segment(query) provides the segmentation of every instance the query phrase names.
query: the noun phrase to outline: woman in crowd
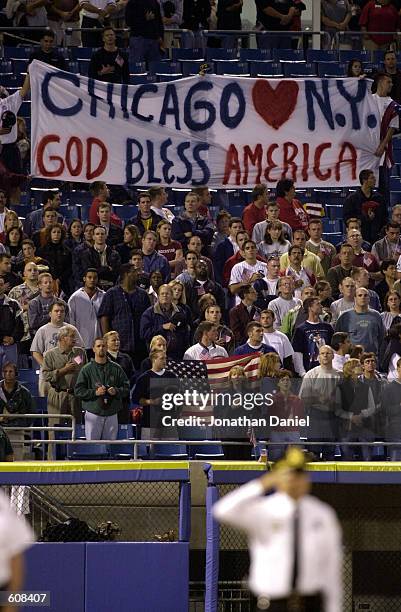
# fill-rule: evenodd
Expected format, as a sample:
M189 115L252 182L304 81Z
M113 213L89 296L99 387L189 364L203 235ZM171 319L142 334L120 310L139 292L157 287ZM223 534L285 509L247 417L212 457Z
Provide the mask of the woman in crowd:
M272 221L267 223L264 240L258 244L258 253L263 257L267 258L272 255L280 256L288 251L291 245L289 241L284 238L283 227L281 221Z
M361 79L366 77L366 75L363 70L362 62L358 59L351 59L348 64L347 71L347 76L349 77L353 77Z
M185 285L181 281L175 280L171 280L168 287L171 287L173 296L173 304L184 313L190 326L192 326L192 315L191 311L186 302L186 296Z
M373 425L373 418L375 411L375 403L372 391L369 386L360 380L362 373L362 367L359 359L349 359L344 365L343 370L344 378L337 387L336 394L336 414L339 419L339 438L344 442L374 442ZM352 460L359 448L348 445L342 446L342 458L345 460ZM370 446L359 446L364 461L371 461L372 451Z
M55 225L47 229L45 235L45 245L38 250L38 255L49 261L50 271L53 277L57 282L60 290L62 290L67 297L71 292L71 273L72 259L71 252L64 244L64 240L66 236L65 228L61 224L57 223Z
M206 293L199 298L198 303L198 310L199 314L198 318L193 321L193 325L194 329L203 321L205 320L205 311L209 306L217 304L216 298L210 293Z
M13 266L16 262L19 255L20 257L22 247L22 243L24 236L22 230L18 227L14 227L8 231L4 243L6 250L11 257L11 262Z
M119 254L121 259L121 264L128 263L131 257L131 251L137 249L141 249L141 238L138 229L135 225L130 224L125 227L123 237L123 242L115 246L116 250Z
M71 220L68 228L67 235L66 239L64 243L67 248L72 252L75 248L82 244L83 240L83 224L81 220L77 218Z
M156 231L158 239L156 249L158 253L165 256L169 263L172 277L176 276L176 265L179 260L183 259L183 252L181 243L171 239L171 224L166 220L161 220L157 226Z
M272 397L273 401L272 405L268 408L268 414L279 419L294 419L294 424L289 424L286 426L279 424L273 424L270 428L270 442L275 443L281 442L289 444L300 444L301 434L301 428L296 423L295 418L303 419L305 415L303 403L299 396L293 393L292 386L292 373L288 370L281 370L276 373L277 379L277 392ZM270 445L268 455L270 460L277 461L286 453L286 446L278 446Z
M388 331L392 325L401 322L401 312L400 308L401 304L401 298L397 291L393 290L388 292L384 300L383 307L384 312L381 313L381 317L383 321L386 331Z
M6 210L4 217L4 228L2 233L0 233L0 241L4 244L7 234L10 230L14 228L18 228L22 230L22 223L18 217L17 213L12 210Z
M390 327L388 334L388 342L381 364L381 369L385 372L387 372L387 379L390 381L397 379L397 363L401 356L401 322L399 322Z

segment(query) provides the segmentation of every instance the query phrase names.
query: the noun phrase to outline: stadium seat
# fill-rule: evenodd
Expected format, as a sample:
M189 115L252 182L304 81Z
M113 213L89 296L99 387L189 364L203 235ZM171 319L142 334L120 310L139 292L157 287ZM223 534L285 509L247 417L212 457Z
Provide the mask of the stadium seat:
M285 62L281 65L283 65L284 71L284 75L287 77L317 76L316 70L313 64L301 63L296 63L294 64L290 62Z
M188 459L188 455L186 445L180 444L159 444L155 445L154 455L155 459Z
M26 73L28 68L28 59L24 59L20 58L16 59L17 58L11 58L12 65L13 69L13 72L16 74Z
M336 62L338 58L338 52L335 50L326 50L308 49L306 52L306 60L308 63L315 62Z
M357 59L363 62L370 62L372 58L371 57L371 52L364 50L339 50L339 58L340 62L348 62L353 59Z
M250 69L251 77L266 76L266 77L270 76L274 77L279 76L283 76L283 71L282 66L283 65L268 61L257 61L253 62L250 62Z
M343 239L343 235L341 231L337 233L324 233L322 234L322 238L328 242L329 242L335 246L336 246L341 243Z
M338 77L346 76L347 68L346 64L344 64L333 62L323 62L317 64L318 76L323 78Z
M201 65L204 63L204 60L195 60L193 61L181 61L181 68L182 72L185 77L194 75L198 75L200 70Z
M89 66L90 60L88 59L79 59L78 61L79 69L79 73L83 76L88 76Z
M182 79L184 74L180 73L178 74L172 74L168 75L164 74L156 75L157 77L157 82L163 83L164 82L169 82L177 80Z
M328 215L331 220L343 219L343 206L339 205L327 205L326 207L326 211Z
M81 207L86 205L90 207L93 197L91 193L87 191L72 191L67 194L69 198L71 204L77 207Z
M395 148L393 151L394 161L396 164L400 164L401 162L401 148Z
M38 374L35 369L19 369L19 373L18 376L20 384L24 386L30 391L32 395L38 395Z
M151 83L156 83L157 79L155 75L146 74L142 75L131 75L130 73L129 83L132 85L139 85Z
M209 63L211 61L222 60L237 60L237 49L221 49L207 48L206 53L206 59Z
M4 59L0 60L0 73L1 75L8 74L13 74L12 65L12 64L11 60L7 60Z
M280 61L296 62L300 61L304 61L304 50L282 49L273 49L273 60L277 62Z
M224 459L224 454L222 446L219 444L211 444L209 445L192 445L190 448L191 455L194 459L199 460L209 460Z
M205 60L205 54L203 49L196 49L172 48L172 61L191 60Z
M118 205L120 206L113 205L113 211L125 222L129 220L137 214L138 210L137 206L136 205L132 205L126 204L128 205Z
M239 59L243 62L256 61L265 61L273 59L271 55L271 50L267 49L248 49L240 48L240 55Z
M109 458L109 454L108 449L106 444L97 444L83 443L73 444L67 444L67 458L70 460L104 460Z
M177 62L165 61L155 61L153 62L149 62L149 73L157 75L174 75L182 73L181 65Z
M326 218L322 218L323 226L323 232L327 234L330 233L341 233L341 220L337 219L334 220Z
M15 90L22 86L23 82L23 77L20 75L16 75L13 73L8 74L0 74L1 85L7 88L10 94L14 93L13 89Z
M4 47L4 57L7 59L13 58L18 59L28 59L33 50L34 49L30 46L26 47L26 46L22 47Z
M78 60L83 59L90 60L95 49L94 49L90 47L71 47L70 51L71 53L71 59L74 60Z
M243 62L217 61L215 64L216 74L221 75L236 75L249 76L249 65L247 62Z
M147 72L146 68L146 64L143 62L129 62L129 72L133 74L144 74Z

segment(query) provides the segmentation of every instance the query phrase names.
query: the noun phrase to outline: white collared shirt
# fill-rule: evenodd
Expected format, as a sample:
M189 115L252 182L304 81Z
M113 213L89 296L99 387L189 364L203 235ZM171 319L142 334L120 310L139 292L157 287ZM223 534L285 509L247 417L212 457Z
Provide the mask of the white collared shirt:
M84 288L80 288L72 294L68 301L70 321L79 331L83 339L85 348L87 349L92 348L95 339L102 336L100 324L97 315L105 292L99 288L91 299Z
M293 549L294 515L297 504L299 512L299 534L300 540L298 580L296 586L298 592L305 595L323 592L326 601L325 612L341 612L342 594L341 581L342 563L341 530L336 516L332 508L314 497L306 495L296 504L294 500L284 493L279 492L265 497L262 484L258 481L252 481L223 497L213 507L214 518L246 532L248 536L251 561L249 584L254 594L258 596L263 595L272 599L284 598L290 595L292 590L291 584L294 558Z
M208 347L206 347L200 343L198 343L188 348L183 357L184 360L208 360L220 357L228 357L227 351L222 347L213 344Z

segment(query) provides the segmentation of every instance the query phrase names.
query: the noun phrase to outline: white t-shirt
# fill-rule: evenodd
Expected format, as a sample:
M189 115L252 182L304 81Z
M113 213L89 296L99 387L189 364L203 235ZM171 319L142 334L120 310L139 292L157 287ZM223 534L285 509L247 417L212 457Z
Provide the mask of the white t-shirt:
M198 343L188 348L183 357L184 360L208 360L220 357L228 357L228 353L224 348L217 345L211 345L206 348L202 344Z
M23 101L19 89L15 93L3 99L0 99L0 119L2 114L6 111L10 111L17 115ZM15 123L11 130L10 134L0 135L0 144L6 144L15 143L17 139L17 123Z
M230 280L229 285L240 283L248 283L250 279L254 273L261 273L265 278L267 275L267 264L264 262L258 261L253 265L247 264L245 260L234 265L231 272ZM240 300L239 296L236 296L236 305L240 304Z
M107 6L116 4L114 0L91 0L91 4L97 8L101 10L104 10ZM93 19L98 19L99 15L95 13L91 13L87 11L83 10L81 12L83 16ZM80 0L80 7L84 4L86 0Z
M268 345L272 346L278 354L282 363L283 363L284 358L291 356L294 354L293 348L287 336L283 333L277 330L271 333L265 332L263 335L263 342Z

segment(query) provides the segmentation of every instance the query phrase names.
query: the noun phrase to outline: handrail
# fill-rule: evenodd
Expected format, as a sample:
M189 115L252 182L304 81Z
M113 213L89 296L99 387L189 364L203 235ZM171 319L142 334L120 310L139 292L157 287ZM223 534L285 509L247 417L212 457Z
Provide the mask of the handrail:
M358 38L365 38L371 34L376 35L392 35L395 37L401 36L401 32L393 31L368 31L370 32L364 31L356 31L346 30L342 31L336 32L333 38L333 46L337 50L339 50L340 38L347 36L347 37L352 36Z

